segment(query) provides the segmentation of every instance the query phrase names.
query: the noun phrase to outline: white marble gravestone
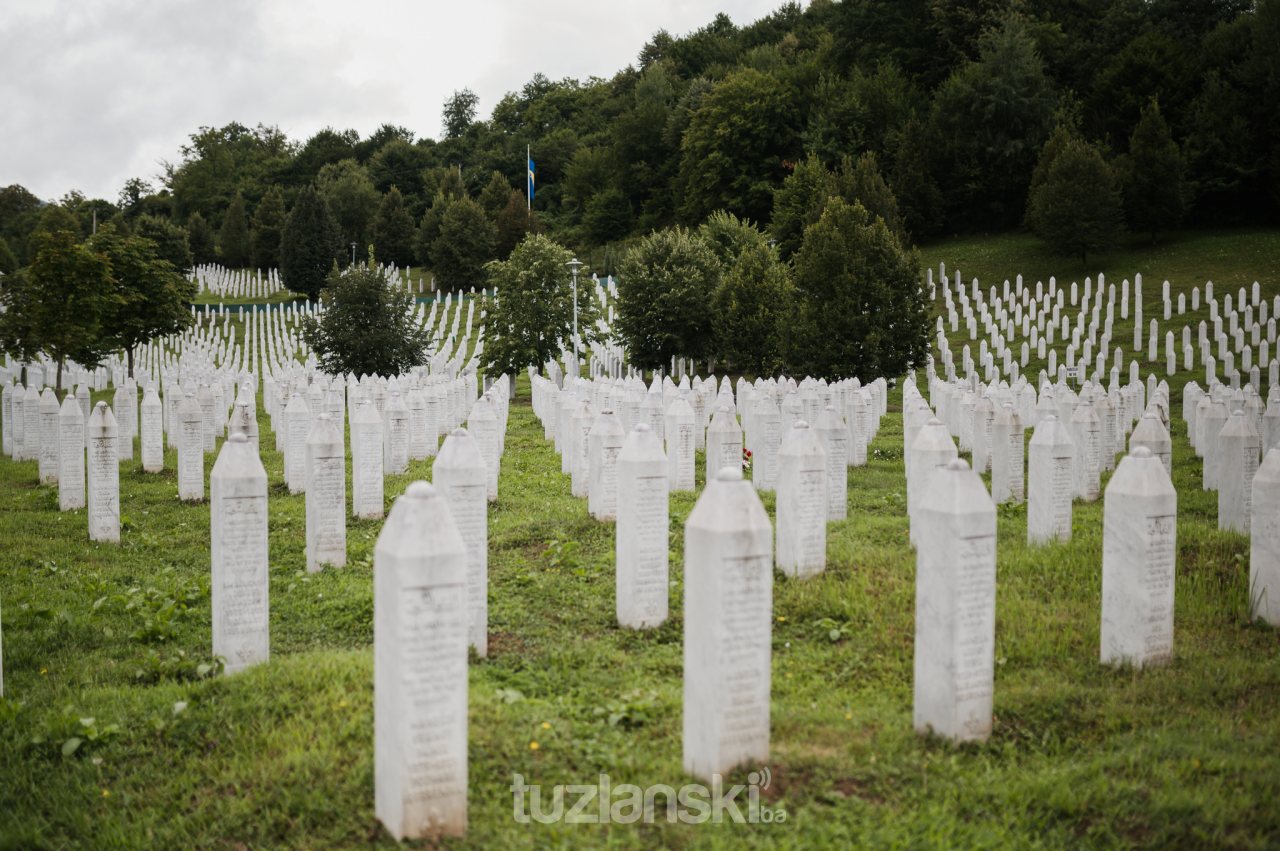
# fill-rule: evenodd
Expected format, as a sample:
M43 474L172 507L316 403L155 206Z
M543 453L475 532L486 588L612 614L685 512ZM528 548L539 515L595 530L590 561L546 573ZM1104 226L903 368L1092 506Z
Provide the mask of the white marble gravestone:
M684 577L685 581L683 666L683 768L686 773L707 781L745 763L768 761L770 738L773 556L770 520L752 485L743 479L740 467L726 465L706 487L685 523Z
M1145 446L1155 455L1160 458L1167 471L1171 476L1172 443L1169 433L1158 414L1149 409L1139 420L1129 438L1129 452L1138 446Z
M331 414L322 411L317 417L306 444L306 563L308 572L318 572L325 565L341 567L346 565L346 497L345 452L343 436Z
M105 402L98 402L88 424L89 440L87 470L87 508L89 537L91 541L118 543L120 539L118 428L114 415Z
M1280 626L1280 448L1274 448L1267 452L1253 479L1251 499L1252 518L1250 526L1251 544L1248 594L1250 619L1261 619L1273 626Z
M58 479L59 457L60 451L59 404L53 390L46 387L41 395L39 404L40 442L40 452L38 460L39 479L42 484L56 484Z
M480 658L487 656L487 591L488 587L487 564L487 514L488 508L487 487L488 469L476 440L466 429L458 428L450 433L439 448L432 470L435 487L445 498L467 550L468 641Z
M588 511L595 519L603 521L615 521L617 514L617 463L625 438L621 421L611 408L606 407L596 418L589 436L589 470Z
M913 720L914 729L959 741L984 740L990 735L992 722L996 580L996 509L979 476L960 458L934 473L920 510L921 530L917 538L916 608Z
M284 410L284 426L287 433L284 450L284 477L290 494L296 494L305 492L306 466L306 441L312 425L312 414L303 393L296 392Z
M907 507L909 523L909 540L914 544L919 540L920 508L929 489L929 482L937 470L956 458L958 454L955 443L943 422L935 417L931 417L918 431L910 450L912 461L907 472Z
M848 454L848 432L846 424L833 406L828 405L819 415L816 431L822 443L826 456L827 520L832 521L844 520L847 516Z
M1101 466L1100 422L1091 404L1080 403L1071 416L1072 436L1076 451L1073 467L1075 475L1075 496L1087 502L1096 501L1099 495Z
M1218 529L1248 534L1252 515L1251 502L1253 480L1260 463L1261 441L1250 416L1237 409L1220 432L1218 439Z
M668 615L669 549L669 483L666 458L661 440L647 422L637 424L625 440L617 461L616 582L616 616L621 626L638 629L655 627L664 623Z
M1000 407L991 430L991 497L996 504L1008 503L1021 504L1024 498L1025 469L1024 432L1020 419L1012 404L1006 403Z
M1069 541L1072 533L1072 503L1075 491L1074 469L1076 449L1070 432L1054 414L1040 418L1029 444L1027 525L1028 543L1032 545L1053 540Z
M365 400L357 404L351 419L352 475L352 512L355 517L363 519L381 519L384 511L383 438L382 420L373 402Z
M465 835L467 823L468 627L467 551L444 494L427 482L413 482L393 506L376 543L374 573L375 810L378 819L396 840Z
M683 397L676 397L668 407L665 417L665 435L670 491L693 491L695 487L695 418L692 406Z
M788 577L807 578L822 572L826 563L827 496L826 491L827 459L818 436L805 420L797 419L785 437L781 448L777 489L777 565Z
M269 659L270 650L269 629L269 583L267 475L256 450L243 434L235 433L224 443L210 474L212 579L211 584L213 654L225 659L225 673L230 674Z
M409 410L401 394L397 391L389 391L383 415L385 423L384 468L387 475L402 475L408 471L409 453Z
M488 502L497 501L500 463L498 421L494 407L487 396L482 396L473 406L468 417L468 429L485 461L487 474L486 481L486 490Z
M84 508L86 504L85 485L86 462L85 457L85 424L80 405L70 392L64 400L59 412L59 431L60 441L58 485L59 489L59 508L63 511Z
M752 435L750 449L752 453L752 485L759 491L773 491L776 487L781 439L781 413L768 394L762 394L755 402L755 408L751 416L751 425Z
M204 497L204 422L203 413L194 395L188 393L179 403L177 413L179 432L177 474L179 499L185 501L201 501Z
M743 450L743 434L731 406L721 404L713 414L707 428L705 458L704 482L711 482L722 467L729 466L737 466L741 470Z
M1101 640L1100 654L1103 664L1130 664L1139 668L1168 661L1172 657L1176 542L1177 494L1161 462L1147 448L1139 446L1121 461L1105 492L1103 540Z
M164 464L163 406L154 384L145 389L141 405L140 422L140 448L143 472L153 473L162 472Z

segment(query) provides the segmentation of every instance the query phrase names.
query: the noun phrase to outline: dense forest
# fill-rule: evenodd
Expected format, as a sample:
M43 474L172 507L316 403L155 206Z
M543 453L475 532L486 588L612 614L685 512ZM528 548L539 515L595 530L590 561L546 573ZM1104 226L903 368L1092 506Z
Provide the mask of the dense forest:
M790 225L778 208L806 172L837 180L862 166L877 170L896 198L897 228L913 240L965 230L1004 230L1030 223L1027 200L1040 153L1057 130L1078 138L1122 177L1144 112L1160 113L1154 133L1173 175L1145 173L1148 183L1178 186L1179 218L1193 225L1271 222L1280 204L1280 0L814 0L806 6L791 2L759 21L739 28L724 15L679 38L661 30L612 79L552 80L536 73L520 91L508 93L483 119L474 93L461 89L444 105L439 139L388 123L365 138L352 130L326 128L305 140L292 140L272 126L201 127L156 180L131 179L113 202L71 193L52 205L16 185L0 190L0 270L26 262L30 235L45 220L76 224L85 236L95 218L146 231L155 240L186 241L193 260L257 266L276 265L287 213L311 187L326 204L342 246L373 244L380 260L436 267L459 241L482 254L504 257L528 229L540 229L581 248L612 245L673 224L695 226L719 209L773 229L782 243ZM533 220L525 215L525 146L538 165Z

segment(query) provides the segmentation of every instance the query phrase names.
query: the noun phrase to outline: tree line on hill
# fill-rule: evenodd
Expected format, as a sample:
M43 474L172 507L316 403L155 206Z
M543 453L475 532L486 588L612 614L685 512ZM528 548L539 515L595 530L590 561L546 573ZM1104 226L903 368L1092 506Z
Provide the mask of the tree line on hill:
M724 15L680 38L660 30L643 47L636 61L608 79L551 80L538 73L480 119L475 95L464 88L444 104L441 138L418 138L407 128L385 125L364 139L356 131L325 128L304 141L290 140L274 126L200 128L154 186L141 178L128 181L115 203L72 193L48 206L18 185L0 191L0 271L28 263L30 235L47 215L74 219L85 236L93 216L174 244L169 260L257 267L284 265L285 230L294 209L322 200L329 220L311 208L312 240L336 260L365 255L370 244L380 260L430 268L445 288L469 287L484 260L505 258L526 232L539 229L580 248L624 243L674 224L695 228L720 209L770 229L785 250L796 233L786 187L814 180L818 164L837 176L869 153L897 207L897 230L915 241L945 232L1030 226L1062 250L1080 254L1102 247L1124 226L1151 235L1182 223L1254 223L1274 220L1280 197L1280 0L979 0L814 0L805 7L793 2L746 26L736 26ZM1081 202L1082 181L1096 179L1104 192L1102 209L1083 206L1091 221L1085 233L1062 234L1065 208ZM533 215L525 211L526 144L538 165ZM1042 154L1052 138L1066 159L1051 169ZM1037 203L1031 189L1045 186L1048 194Z

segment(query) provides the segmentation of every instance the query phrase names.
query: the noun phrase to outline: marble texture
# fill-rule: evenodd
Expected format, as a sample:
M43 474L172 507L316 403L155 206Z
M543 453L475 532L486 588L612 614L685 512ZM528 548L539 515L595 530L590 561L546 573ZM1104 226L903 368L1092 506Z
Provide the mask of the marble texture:
M467 429L459 428L450 432L440 447L432 468L433 483L446 500L467 550L467 584L468 642L480 658L487 656L488 594L488 506L487 491L488 469L477 442Z
M777 527L777 566L787 577L806 578L822 572L826 564L827 495L826 491L827 459L819 437L804 419L797 419L786 434L780 452L776 507Z
M224 443L210 474L212 639L213 653L225 659L225 673L232 674L269 659L269 568L267 475L255 448L243 434L235 433Z
M1249 579L1249 607L1251 619L1261 619L1273 626L1280 627L1280 448L1272 448L1267 453L1252 481L1250 534L1251 538Z
M668 617L669 576L669 484L666 458L661 439L646 422L639 422L626 438L618 458L617 482L618 500L615 544L616 550L616 615L620 625L636 629L657 627Z

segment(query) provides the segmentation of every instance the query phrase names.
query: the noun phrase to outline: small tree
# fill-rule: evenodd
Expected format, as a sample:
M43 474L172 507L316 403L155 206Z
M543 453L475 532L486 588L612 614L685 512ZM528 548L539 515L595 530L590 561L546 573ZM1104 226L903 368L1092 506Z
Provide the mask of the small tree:
M1103 250L1111 246L1123 228L1121 199L1112 170L1096 147L1074 137L1064 141L1043 171L1043 177L1029 198L1027 219L1033 230L1055 250L1079 256L1085 265L1089 253Z
M535 212L528 209L525 196L517 190L510 190L506 203L496 218L495 225L496 240L495 247L495 254L498 259L506 259L516 246L530 233L543 233L543 228Z
M494 258L495 230L478 204L469 198L462 198L449 203L441 221L440 232L432 247L435 275L439 286L446 290L463 290L483 284L485 277L484 264Z
M386 279L370 261L341 271L334 269L328 277L323 296L324 311L317 317L307 317L303 327L303 338L315 353L323 369L333 375L351 373L389 376L399 374L424 363L430 338L426 329L413 321L414 301L408 290Z
M757 246L768 247L769 242L765 234L749 221L741 219L731 213L724 211L716 211L698 229L697 236L711 249L724 270L734 264L742 253L749 248Z
M1148 233L1154 245L1158 232L1178 226L1186 212L1188 195L1183 157L1159 109L1158 102L1154 98L1142 111L1140 119L1131 136L1128 156L1121 162L1124 181L1124 207L1128 226L1134 231Z
M245 200L238 189L225 213L220 233L219 245L222 261L227 267L236 269L247 267L250 259L250 242Z
M432 203L424 213L416 232L414 246L416 259L421 266L435 267L435 244L440 235L444 215L450 205L456 200L454 196L442 190L435 193Z
M95 366L113 347L103 328L103 318L114 305L117 297L113 291L108 260L80 242L70 230L38 231L32 238L33 258L30 265L17 273L0 278L0 350L27 361L42 351L57 363L56 391L61 397L63 368L69 359L87 367Z
M679 227L649 234L627 251L619 265L618 302L615 326L635 365L642 368L665 368L675 356L702 358L712 353L714 342L711 312L711 296L720 282L721 268L711 248L687 230Z
M372 236L377 258L383 262L393 263L402 267L411 265L413 261L413 245L415 230L412 218L405 208L402 195L393 185L383 198L373 223Z
M573 257L568 249L540 234L532 234L515 247L508 259L487 263L490 284L496 289L496 303L489 307L486 322L485 371L495 376L505 373L515 377L526 365L540 366L572 346L573 306L571 273L566 263ZM579 335L588 342L597 338L598 301L590 291L591 280L579 275Z
M188 234L184 228L174 224L167 218L142 214L137 220L133 229L134 234L150 240L156 245L155 251L157 256L166 260L178 271L186 271L192 267L193 256L190 250Z
M280 262L280 248L283 231L287 218L283 194L279 186L272 186L263 197L255 210L251 234L251 262L254 267L260 269L269 269L278 267Z
M306 295L312 302L318 299L330 269L341 252L338 230L324 202L312 187L307 187L300 192L287 221L281 238L280 267L283 283L292 291Z
M18 261L9 244L3 237L0 237L0 273L6 274L10 274L16 270L18 266Z
M479 98L469 87L455 92L444 104L442 119L444 138L453 139L463 136L474 121Z
M776 250L762 240L744 244L727 267L713 298L713 326L715 330L716 351L738 370L760 376L771 373L782 365L784 319L791 311L792 289L786 265L781 263Z
M837 193L849 204L859 203L873 216L880 216L892 232L901 240L905 237L896 197L882 175L874 152L867 151L860 155L855 162L849 155L844 157L839 171L834 178Z
M111 282L115 297L103 316L103 328L114 344L125 351L129 377L134 375L134 357L137 347L159 336L180 332L191 324L192 318L187 308L188 302L196 296L196 285L178 273L170 263L156 255L153 243L143 238L120 233L108 225L92 238L91 247L109 260Z
M320 171L316 181L316 188L338 227L341 241L345 245L353 242L362 247L369 241L371 223L377 211L380 198L366 167L351 159L346 159L339 162L325 165Z
M921 363L928 350L929 319L927 298L919 278L918 259L903 247L881 219L871 217L864 207L833 197L818 222L808 228L794 262L795 305L786 335L789 367L797 374L806 373L831 379L854 377L870 380L880 376L896 376Z
M796 166L774 193L770 231L777 242L782 258L789 258L799 249L805 227L817 221L827 200L835 191L834 181L826 166L815 156L811 155Z
M188 241L193 265L201 265L217 261L216 239L213 229L199 212L193 212L187 221Z
M508 198L512 191L512 187L502 173L495 170L478 197L478 201L489 217L496 222L497 217L507 202Z

